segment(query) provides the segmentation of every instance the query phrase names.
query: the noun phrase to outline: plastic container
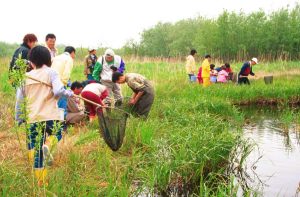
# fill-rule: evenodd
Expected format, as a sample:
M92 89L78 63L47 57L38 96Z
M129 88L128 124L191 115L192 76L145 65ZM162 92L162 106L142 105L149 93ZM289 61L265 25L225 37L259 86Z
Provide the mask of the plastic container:
M190 79L191 81L192 82L196 82L197 80L197 76L193 75L193 77L192 75Z
M210 80L212 83L216 83L217 81L217 76L210 76Z
M265 84L272 84L273 82L273 76L264 76L264 80Z

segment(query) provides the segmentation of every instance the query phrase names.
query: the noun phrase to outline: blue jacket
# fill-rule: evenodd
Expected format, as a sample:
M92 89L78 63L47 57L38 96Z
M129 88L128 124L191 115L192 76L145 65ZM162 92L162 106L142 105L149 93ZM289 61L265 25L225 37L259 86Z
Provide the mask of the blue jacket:
M255 75L252 71L252 65L251 67L250 62L245 62L242 67L240 72L239 72L238 76L242 75L243 76L248 76L249 74L253 76Z

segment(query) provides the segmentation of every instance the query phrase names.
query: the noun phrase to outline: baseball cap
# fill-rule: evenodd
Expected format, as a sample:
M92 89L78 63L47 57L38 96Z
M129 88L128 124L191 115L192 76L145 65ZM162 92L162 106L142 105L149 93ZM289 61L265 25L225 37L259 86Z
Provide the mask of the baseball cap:
M254 57L251 59L251 60L255 62L257 65L258 63L258 59Z
M107 49L104 54L106 56L114 56L115 54L113 50L111 49Z

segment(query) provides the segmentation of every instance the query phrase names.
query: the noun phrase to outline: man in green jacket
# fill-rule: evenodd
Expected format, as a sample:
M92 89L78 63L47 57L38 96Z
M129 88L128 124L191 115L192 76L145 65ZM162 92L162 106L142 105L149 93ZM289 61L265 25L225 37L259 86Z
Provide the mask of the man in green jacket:
M104 55L99 58L98 59L95 65L93 73L93 78L96 80L100 81L103 85L107 87L109 92L109 98L110 102L113 98L116 102L121 101L122 101L122 97L121 90L119 84L112 82L112 78L113 72L119 71L117 72L123 73L125 69L125 64L121 57L117 55L115 55L114 51L111 49L107 49L104 54Z

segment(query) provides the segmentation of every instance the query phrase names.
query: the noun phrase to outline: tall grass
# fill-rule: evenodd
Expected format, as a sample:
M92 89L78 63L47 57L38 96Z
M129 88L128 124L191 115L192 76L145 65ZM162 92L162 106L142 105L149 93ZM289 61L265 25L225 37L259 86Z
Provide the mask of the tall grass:
M238 127L243 123L243 116L232 103L251 102L276 99L286 103L292 97L299 97L299 81L295 78L285 77L275 78L274 84L266 86L261 79L252 82L252 86L237 86L233 84L217 84L205 89L195 83L189 83L182 63L134 63L127 62L127 72L141 73L151 80L155 88L156 98L148 120L144 121L134 118L129 118L126 132L126 136L122 148L117 152L112 152L98 134L97 123L71 128L60 143L55 156L55 164L49 171L50 182L48 187L40 188L31 184L31 173L27 166L25 154L19 154L21 145L24 150L25 132L21 132L21 144L15 142L13 147L0 152L0 194L11 196L40 195L75 196L133 196L142 193L167 193L181 188L190 189L190 195L211 196L233 195L236 191L232 177L223 178L222 176L232 150L237 144L240 134ZM13 121L14 91L7 82L7 61L1 61L0 67L1 77L0 89L1 99L0 106L2 110L1 115L5 122L0 133L0 146L7 147L16 137L13 132ZM83 66L76 63L71 76L72 80L84 80ZM122 88L124 95L129 96L132 92L128 87L124 86ZM294 69L296 63L287 63ZM277 63L269 67L280 67Z

